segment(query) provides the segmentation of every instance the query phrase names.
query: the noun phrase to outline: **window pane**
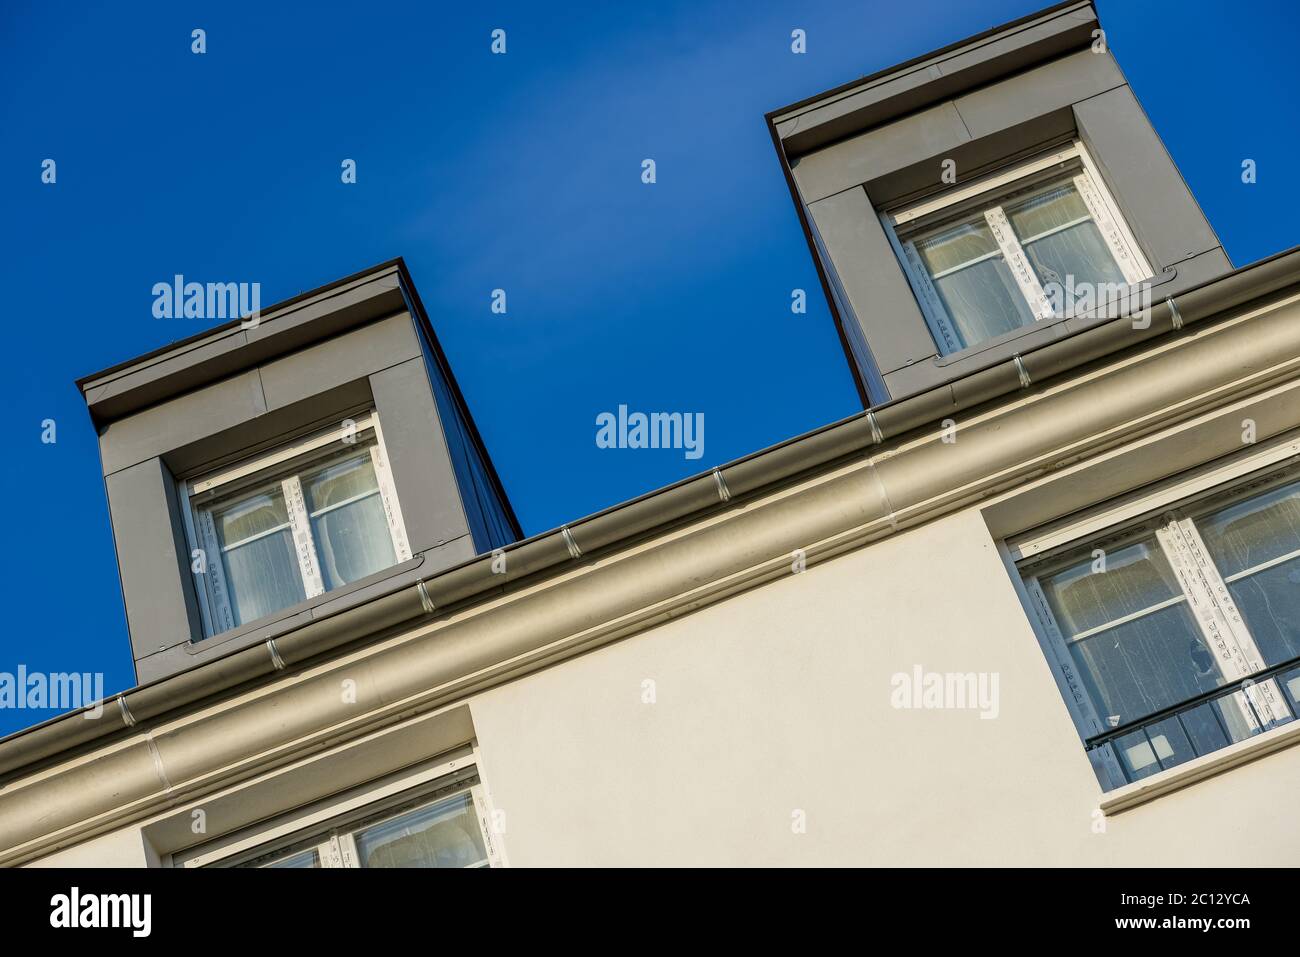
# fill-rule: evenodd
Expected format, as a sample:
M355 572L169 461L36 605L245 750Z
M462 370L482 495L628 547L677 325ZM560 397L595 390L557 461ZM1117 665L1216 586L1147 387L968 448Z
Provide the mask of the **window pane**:
M1300 558L1296 558L1228 584L1229 591L1267 665L1277 664L1300 656Z
M1230 727L1223 722L1218 710L1218 703L1211 701L1184 712L1179 715L1197 754L1204 755L1225 747L1233 741L1228 736Z
M1285 716L1275 722L1268 722L1260 712L1258 700L1252 701L1252 693L1258 696L1258 692L1249 693L1243 690L1234 692L1215 699L1212 703L1230 741L1236 743L1288 720ZM1287 709L1281 706L1284 716ZM1280 705L1285 705L1285 701L1280 701Z
M927 270L963 348L1034 322L1034 316L1020 291L982 215L915 241L914 245Z
M282 492L276 488L224 505L214 505L211 510L219 542L231 609L236 624L253 621L306 598Z
M1087 557L1043 579L1041 583L1060 626L1067 636L1084 632L1182 595L1176 577L1164 554L1152 536L1095 557L1090 549Z
M1123 765L1127 780L1132 782L1157 773L1162 770L1156 748L1146 736L1143 730L1139 730L1119 738L1114 743L1114 748Z
M1116 725L1132 721L1226 683L1211 651L1206 646L1184 601L1069 644L1070 652L1098 706L1102 719Z
M1196 756L1179 716L1173 716L1148 725L1144 729L1162 768L1170 768L1191 760Z
M1300 496L1300 483L1290 483L1219 511L1195 522L1218 570L1228 583L1229 590L1267 664L1277 664L1300 655L1300 553Z
M1104 302L1128 287L1123 273L1072 182L1052 186L1004 210L1043 287L1056 283L1064 290L1073 285L1077 296L1083 292L1081 286L1090 286L1093 303Z
M1214 656L1205 643L1165 557L1152 535L1095 559L1090 549L1083 558L1058 572L1042 577L1039 581L1073 659L1103 721L1115 725L1132 721L1225 683Z
M303 486L325 587L331 589L366 576L395 564L396 558L369 450L303 476Z
M469 792L462 792L426 807L409 812L394 819L355 831L354 835L361 866L368 868L393 868L480 867L488 864L486 851Z
M215 506L212 510L222 548L234 546L259 535L287 526L289 521L282 493L278 487L228 504Z
M1280 674L1276 682L1285 696L1290 709L1293 714L1300 712L1300 667Z
M1065 224L1091 218L1086 205L1072 182L1059 182L1040 189L1023 199L1005 206L1004 210L1021 241L1031 241L1043 234L1054 231Z
M916 242L916 246L932 276L953 270L990 254L999 253L999 247L981 214L966 222L944 228L940 231Z
M309 508L313 512L335 506L361 495L377 492L378 486L369 449L366 447L304 474L302 480L304 491L308 494Z
M321 867L318 851L314 848L307 850L290 854L256 866L266 868L291 868L308 869Z
M1115 749L1122 762L1129 781L1135 781L1161 771L1189 761L1196 756L1178 717L1172 717L1162 721L1151 724L1116 740Z

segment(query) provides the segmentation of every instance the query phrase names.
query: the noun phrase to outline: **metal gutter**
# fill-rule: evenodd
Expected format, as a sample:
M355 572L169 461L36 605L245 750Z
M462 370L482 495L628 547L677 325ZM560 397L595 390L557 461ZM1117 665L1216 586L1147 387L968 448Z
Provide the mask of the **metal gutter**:
M1179 334L1186 327L1300 282L1300 246L1213 279L1152 307L1149 326L1136 330L1128 318L1115 318L1050 342L953 383L860 413L503 549L506 574L494 572L494 555L482 555L413 584L407 583L259 645L250 646L190 670L114 695L104 702L104 715L93 721L80 717L87 709L63 715L0 740L0 775L11 779L20 770L145 722L160 719L230 690L263 679L334 650L437 615L445 610L505 593L512 586L571 568L606 549L624 546L730 506L738 499L768 491L871 450L950 415L1019 392L1091 361L1159 337Z

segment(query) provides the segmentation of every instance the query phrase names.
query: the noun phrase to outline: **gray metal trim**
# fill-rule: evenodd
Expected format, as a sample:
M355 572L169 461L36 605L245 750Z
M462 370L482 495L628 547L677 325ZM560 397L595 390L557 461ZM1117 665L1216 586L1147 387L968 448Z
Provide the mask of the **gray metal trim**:
M237 320L180 341L153 352L76 381L96 424L103 425L139 410L331 338L341 332L405 309L401 289L402 262L396 259L307 293L300 297L262 309L260 325L254 330L242 330Z
M767 120L789 156L801 155L856 131L879 124L994 80L1088 45L1099 21L1091 3L1069 0L825 92L767 113Z

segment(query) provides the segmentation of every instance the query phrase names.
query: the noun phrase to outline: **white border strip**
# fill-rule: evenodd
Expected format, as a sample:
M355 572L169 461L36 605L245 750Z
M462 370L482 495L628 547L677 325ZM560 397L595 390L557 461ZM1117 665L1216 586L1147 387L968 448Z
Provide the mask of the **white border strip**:
M1123 524L1159 509L1170 503L1183 500L1250 473L1261 470L1300 453L1300 440L1292 435L1263 445L1258 451L1233 462L1214 465L1173 481L1162 483L1115 506L1100 505L1073 521L1050 524L1009 539L1007 543L1012 559L1017 562Z
M890 214L892 225L903 225L962 201L1013 183L1017 180L1052 166L1080 156L1080 145L1077 141L1067 147L1002 171L983 177L963 186L947 190Z
M356 436L373 427L376 422L372 411L350 420L356 424L354 429L341 425L288 445L262 456L258 456L235 465L205 475L186 484L189 497L235 480L267 469L305 453L342 440L345 434L355 431Z

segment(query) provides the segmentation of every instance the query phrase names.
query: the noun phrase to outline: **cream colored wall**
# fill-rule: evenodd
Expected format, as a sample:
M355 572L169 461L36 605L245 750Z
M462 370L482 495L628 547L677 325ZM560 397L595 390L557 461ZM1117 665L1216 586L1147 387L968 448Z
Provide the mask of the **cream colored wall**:
M1292 807L1300 782L1300 748L1287 749L1105 819L1105 833L1094 833L1100 791L1064 705L979 510L970 508L475 696L469 702L493 808L505 814L504 849L511 865L1292 865L1300 853ZM891 676L920 664L926 671L997 672L1000 714L985 720L973 711L893 709ZM32 866L157 866L137 824L44 857ZM641 703L646 679L654 681L655 703ZM806 813L806 833L791 829L796 810Z
M149 867L158 866L157 856L151 853L139 827L130 827L108 833L39 859L26 866L33 867L67 867L90 868L123 867Z
M1108 818L1103 833L1093 833L1100 791L1056 685L979 511L972 508L477 696L470 705L494 805L506 818L505 844L512 865L924 865L1134 865L1295 864L1300 848L1292 804L1300 782L1300 748L1275 754ZM897 710L891 706L891 676L920 664L928 671L998 672L1001 714L986 721L973 711ZM806 834L792 833L794 810L806 811ZM655 681L656 703L641 703L644 680Z

